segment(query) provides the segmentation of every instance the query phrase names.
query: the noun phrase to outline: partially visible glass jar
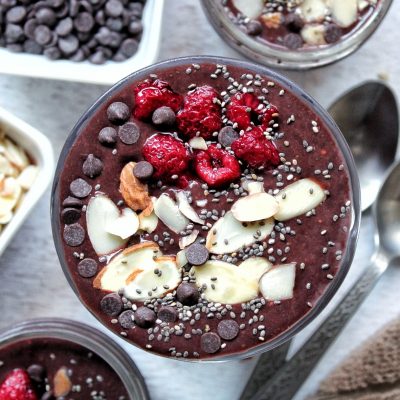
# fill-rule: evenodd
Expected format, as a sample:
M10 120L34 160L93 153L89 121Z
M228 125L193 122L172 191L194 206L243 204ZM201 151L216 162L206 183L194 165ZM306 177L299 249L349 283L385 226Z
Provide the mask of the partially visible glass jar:
M71 342L85 348L94 353L105 361L115 372L121 380L129 396L129 400L150 400L149 395L143 378L133 361L123 349L103 333L87 325L70 320L64 319L51 318L47 319L38 319L26 321L4 330L0 330L0 360L2 350L11 345L21 342L38 339L54 339Z
M268 66L275 67L298 70L305 70L333 63L348 56L359 48L374 32L383 19L392 4L392 0L379 0L376 4L372 14L365 18L365 21L349 33L341 40L333 44L322 46L314 46L297 50L292 50L279 46L269 45L267 41L257 40L255 37L248 34L232 21L228 14L227 9L223 0L202 0L202 4L206 15L216 31L229 45L249 58Z

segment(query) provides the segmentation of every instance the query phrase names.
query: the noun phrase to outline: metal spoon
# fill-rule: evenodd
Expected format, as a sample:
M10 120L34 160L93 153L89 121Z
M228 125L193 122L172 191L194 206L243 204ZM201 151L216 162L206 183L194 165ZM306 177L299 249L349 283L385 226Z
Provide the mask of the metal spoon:
M383 177L386 171L395 159L399 129L399 120L396 100L392 91L384 83L377 81L368 81L350 90L334 102L328 110L343 133L352 151L360 178L362 211L366 210L375 200Z
M299 352L294 355L270 380L266 382L252 398L254 400L290 400L296 393L321 357L336 338L342 329L364 300L377 282L379 278L389 265L400 264L400 163L397 163L390 171L379 192L378 197L373 206L374 221L377 231L375 235L376 251L372 257L371 262L358 281L347 293L341 302L328 318L306 343Z
M336 100L328 110L331 114L346 137L354 157L360 177L362 197L362 211L366 210L375 200L378 193L381 180L385 172L394 160L398 141L399 119L396 100L391 90L385 84L375 81L369 81L352 89ZM380 275L374 270L367 269L363 279L348 294L337 309L294 357L280 370L271 377L271 359L267 353L261 356L241 396L241 400L255 399L256 392L259 399L280 399L289 400L296 392L308 376L315 365L372 288ZM286 354L289 344L283 344L287 346L281 353ZM265 382L268 377L267 383L261 387L259 382ZM268 396L264 393L268 389ZM278 396L283 393L281 397L273 397Z

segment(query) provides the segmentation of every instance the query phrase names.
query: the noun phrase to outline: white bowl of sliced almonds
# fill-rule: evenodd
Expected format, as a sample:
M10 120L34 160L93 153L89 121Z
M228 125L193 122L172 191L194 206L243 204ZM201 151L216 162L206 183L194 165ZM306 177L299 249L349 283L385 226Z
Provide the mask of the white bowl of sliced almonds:
M2 254L10 241L37 202L45 191L52 177L54 163L52 146L47 138L37 130L0 107L0 255Z

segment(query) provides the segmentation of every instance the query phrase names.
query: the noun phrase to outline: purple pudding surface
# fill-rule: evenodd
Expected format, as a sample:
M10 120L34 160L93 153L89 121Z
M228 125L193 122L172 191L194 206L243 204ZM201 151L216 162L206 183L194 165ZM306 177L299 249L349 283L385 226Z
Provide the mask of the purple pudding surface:
M107 327L133 344L160 355L180 358L201 359L242 353L275 339L305 317L320 300L339 271L346 253L352 217L350 177L348 167L333 134L323 118L298 94L269 77L238 66L188 63L180 66L155 68L151 75L127 81L103 101L83 123L67 154L60 174L56 194L60 207L53 210L53 218L59 219L59 230L55 233L63 245L57 251L81 300ZM139 230L120 246L106 254L96 253L88 229L87 212L93 199L99 196L108 197L120 211L129 208L126 193L121 192L121 171L130 162L138 163L147 160L153 162L154 172L142 182L151 198L157 199L166 196L176 202L176 192L184 192L192 209L202 221L202 225L189 220L183 230L177 233L159 217L154 230ZM257 231L251 243L225 253L216 252L207 237L213 234L215 224L226 215L237 201L248 196L244 182L258 182L269 196L275 199L287 187L301 180L313 181L324 193L324 202L284 221L272 220L271 232L261 237ZM208 262L220 261L229 272L230 301L226 302L218 281L220 263L206 286L198 282L204 265L196 266L195 260L178 267L180 280L174 287L166 286L162 296L156 282L163 279L158 268L154 269L154 288L139 290L139 282L144 282L145 265L131 265L129 261L122 261L119 271L132 267L133 272L119 288L117 273L109 267L126 247L136 249L146 243L153 246L157 263L161 252L175 266L177 254L201 258L206 247ZM282 265L294 265L295 279L291 295L264 295L258 287L260 276L251 284L246 281L246 271L242 281L236 277L236 268L244 261L255 258L265 266L267 262L274 271ZM213 145L224 152L224 161L213 159L210 174L226 167L225 160L231 162L224 182L215 184L204 182L201 160ZM155 137L163 139L167 136L176 142L172 151L177 158L167 165L162 164L171 158L169 153L151 159L160 148L148 142ZM219 131L229 126L237 142L259 130L263 131L256 145L250 140L224 147ZM214 100L209 104L202 98L197 109L193 99L205 85L214 89ZM160 126L154 116L165 102L174 116ZM192 235L199 249L188 255L188 246L182 249L182 239ZM145 117L141 116L143 96L150 96L158 93L157 101L145 103L151 113ZM206 150L197 148L189 138L205 136ZM117 136L108 131L108 143L98 135L106 127L116 128ZM177 151L177 141L187 150L188 163L181 162L183 155ZM162 95L154 90L158 80L167 82ZM117 102L121 107L120 121L110 113ZM263 148L268 160L259 165L259 148ZM236 95L245 107L232 108ZM257 287L254 295L245 295L255 281ZM135 123L134 130L128 130L127 121ZM189 118L183 119L188 107L192 112ZM181 96L182 102L170 100L176 95ZM139 215L144 210L142 206L133 210ZM187 126L199 128L194 134ZM140 85L148 78L147 89ZM262 230L266 223L257 222ZM198 118L202 118L201 124L195 125ZM221 273L222 285L227 283Z

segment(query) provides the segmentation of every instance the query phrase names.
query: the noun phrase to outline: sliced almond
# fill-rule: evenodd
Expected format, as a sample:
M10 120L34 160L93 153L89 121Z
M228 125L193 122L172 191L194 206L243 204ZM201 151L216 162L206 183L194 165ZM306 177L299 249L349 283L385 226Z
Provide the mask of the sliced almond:
M25 190L29 190L32 186L35 181L39 171L39 168L35 165L30 165L25 168L22 171L19 175L17 179L21 187Z
M261 277L264 273L268 271L272 268L272 264L268 260L263 257L251 257L241 263L238 267L241 273L248 277L250 277L254 279L258 282Z
M233 215L231 211L229 211L213 225L207 236L206 242L206 246L211 253L218 254L232 253L243 247L249 246L257 241L262 241L270 234L274 226L274 222L272 218L255 222L243 223L237 220ZM256 234L258 230L261 234L260 235Z
M357 0L330 0L330 4L332 17L335 22L340 26L344 28L351 26L355 22L357 21L358 13L358 7Z
M22 170L30 164L30 161L26 153L22 148L18 146L13 142L9 139L7 137L4 141L4 153L8 160L21 171Z
M53 390L54 396L58 398L61 397L67 396L70 392L72 388L72 383L68 375L68 371L66 367L60 367L62 368L58 369L53 379Z
M260 193L264 192L264 186L263 182L253 181L245 180L242 182L242 186L244 190L246 190L251 196L251 194Z
M116 235L112 234L107 231L107 226L120 217L120 211L113 201L103 194L99 194L90 199L87 207L86 218L88 235L95 252L99 255L104 254L108 254L122 247L127 242L127 238L123 239Z
M15 178L12 177L4 178L2 190L0 193L0 215L5 215L14 209L21 195L21 187Z
M289 264L284 264L275 266L264 274L261 278L259 283L261 292L264 298L271 301L279 301L293 298L293 292L295 283L296 269L296 263L291 263Z
M231 210L233 215L237 220L247 222L257 221L269 218L276 214L279 208L277 200L272 196L266 193L255 193L241 198L236 201L232 206Z
M236 9L245 16L246 16L252 19L257 18L262 13L264 6L264 0L233 0L233 4Z
M117 236L123 239L127 239L136 233L139 227L139 219L137 215L134 211L129 208L122 209L122 211L120 216L116 219L107 221L105 227L106 232Z
M328 13L329 9L327 5L327 0L304 0L300 7L300 11L303 18L308 22L322 22L325 17Z
M207 150L208 147L204 138L199 136L200 137L194 137L188 141L189 144L192 149L203 150Z
M325 28L323 25L319 24L307 24L302 28L301 32L300 32L303 39L306 43L313 46L324 45L326 44L325 38L324 33L325 35Z
M116 292L126 286L129 279L136 270L143 270L146 268L150 268L156 265L155 258L161 255L159 248L155 242L144 242L137 245L130 246L113 258L107 266L102 269L93 282L93 286L98 289Z
M133 173L133 169L136 164L135 162L131 162L126 164L122 170L120 176L120 191L123 198L127 206L136 211L141 210L149 210L144 213L147 215L151 213L152 209L152 202L148 192L148 188L146 184L142 183L139 179L135 177Z
M191 234L186 236L184 236L179 239L179 245L180 249L183 249L187 247L191 244L194 243L198 236L199 232L198 230L193 230Z
M143 212L138 215L139 219L139 229L145 231L149 233L151 233L157 228L158 222L158 218L154 212L154 211L149 215L144 215Z
M14 215L12 211L9 211L2 215L0 215L0 224L3 225L4 225L10 222L13 216Z
M268 13L261 16L261 20L262 22L267 28L272 29L278 29L281 25L283 17L281 12L275 12L273 13Z
M181 268L188 264L188 261L186 257L186 253L185 250L182 250L177 253L176 258L177 267L180 268Z
M157 258L155 266L145 269L135 276L135 277L125 288L124 293L126 297L132 300L136 300L143 301L152 298L161 298L166 294L176 288L182 280L180 271L176 264L175 257L168 257L165 256Z
M154 212L163 223L170 229L174 232L178 233L184 230L190 221L182 214L177 205L167 194L163 194L155 201L154 208Z
M0 173L1 173L7 176L15 176L18 172L16 169L3 154L0 154Z
M206 300L226 304L233 304L246 302L258 296L258 280L253 277L242 273L239 267L226 262L215 260L211 260L199 267L193 267L192 270L196 279L196 284L200 287L205 287L203 292Z
M306 213L317 207L320 204L327 198L323 188L313 179L306 178L297 181L291 184L286 187L275 196L279 204L279 211L274 216L275 219L279 221L285 221L296 217Z
M180 211L185 217L198 224L203 225L204 221L200 219L200 218L196 212L190 204L184 191L178 191L180 192L176 192L176 197L178 205Z

